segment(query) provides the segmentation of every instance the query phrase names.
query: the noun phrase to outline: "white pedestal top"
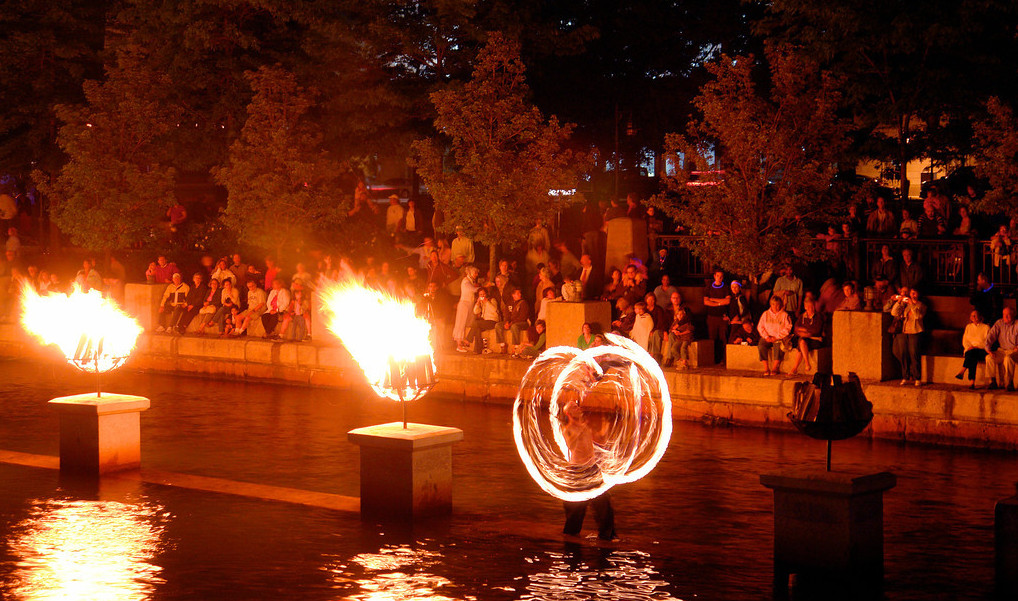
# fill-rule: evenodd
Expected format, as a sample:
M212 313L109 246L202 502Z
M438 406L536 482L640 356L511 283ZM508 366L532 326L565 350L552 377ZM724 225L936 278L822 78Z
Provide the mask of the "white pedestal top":
M463 439L463 430L451 427L412 423L408 423L405 430L401 421L353 429L348 434L348 439L357 445L384 448L412 450L455 443Z
M95 393L88 393L55 398L47 402L53 409L63 412L78 414L105 415L122 413L146 411L150 406L150 400L145 397L103 392L101 398Z

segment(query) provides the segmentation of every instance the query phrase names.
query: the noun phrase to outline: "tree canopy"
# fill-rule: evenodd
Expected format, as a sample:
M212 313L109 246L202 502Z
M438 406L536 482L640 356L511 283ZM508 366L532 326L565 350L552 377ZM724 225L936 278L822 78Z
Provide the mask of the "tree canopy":
M518 44L494 32L479 53L471 80L463 86L436 92L431 95L437 114L434 125L442 137L415 142L413 161L433 196L437 208L445 213L447 227L460 227L475 241L494 247L519 244L538 219L548 219L573 199L568 196L550 194L552 190L576 189L580 157L567 146L572 125L559 123L554 116L546 119L538 108L529 103L524 64L520 60Z
M667 192L653 201L693 235L705 237L691 249L706 262L734 273L755 276L794 256L811 257L817 247L809 226L830 217L838 208L832 187L838 161L847 147L848 122L837 115L841 81L785 48L768 50L769 76L762 85L755 81L762 66L752 56L735 58L725 55L708 66L713 78L705 84L694 103L703 116L690 124L685 134L669 134L665 143L677 168L674 175L666 178ZM708 177L694 177L693 170L714 172Z

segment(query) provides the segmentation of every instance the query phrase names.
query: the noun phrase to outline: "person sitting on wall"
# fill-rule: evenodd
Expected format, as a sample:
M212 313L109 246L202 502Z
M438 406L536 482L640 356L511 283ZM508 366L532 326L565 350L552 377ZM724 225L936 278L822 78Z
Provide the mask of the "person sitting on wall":
M663 360L662 353L662 348L672 321L673 316L666 313L662 306L658 305L656 297L654 293L648 293L645 297L646 312L653 320L654 325L649 338L647 349L649 354L659 362Z
M503 316L503 329L510 333L511 354L516 355L522 351L522 333L530 328L530 308L527 302L522 296L522 292L519 288L512 290L511 296L512 300ZM505 337L505 333L503 331L503 341Z
M964 331L962 341L964 352L964 359L962 369L955 376L958 380L962 380L967 370L971 389L975 389L975 377L978 364L984 361L987 356L984 346L989 329L988 325L984 323L981 314L976 309L970 313L970 321Z
M546 346L546 328L544 320L538 320L535 324L536 338L534 343L524 348L519 355L522 357L536 357L542 352L543 352Z
M247 296L247 309L240 313L234 332L235 336L245 336L252 320L260 318L266 309L267 293L259 287L255 279L248 279L247 284L248 293Z
M813 370L810 361L810 352L824 346L823 332L824 328L824 317L817 312L816 303L812 298L807 297L803 302L804 311L795 324L794 331L798 353L795 363L789 373L795 375L801 363L805 361L806 371Z
M738 280L733 279L730 285L730 289L732 293L732 299L727 308L727 312L726 319L730 325L731 329L738 330L741 324L747 322L753 324L753 319L751 311L749 298L743 294L743 288L742 283Z
M769 302L770 308L762 314L757 327L760 338L758 345L760 360L764 363L765 376L779 373L780 359L779 355L781 343L790 336L792 324L788 314L784 309L784 304L779 296L772 296Z
M631 339L649 353L650 342L655 324L653 319L647 311L647 306L645 302L639 301L634 306L635 317L633 326L630 332Z
M984 349L987 354L986 358L987 376L990 380L989 389L994 390L1000 387L1006 387L1008 391L1014 391L1013 380L1015 369L1015 358L1018 353L1018 323L1015 319L1015 309L1006 306L1002 312L1002 318L996 321L987 334L984 344Z
M673 318L668 331L669 342L668 349L668 356L665 362L666 367L676 361L678 369L685 369L689 368L690 348L694 340L694 327L691 321L688 310L680 302L673 314Z
M612 332L618 334L628 337L633 327L636 315L634 310L628 301L624 298L619 298L616 302L616 307L619 317L612 322Z
M274 332L291 301L290 292L284 287L282 278L276 277L272 283L272 288L267 297L266 305L267 309L261 316L262 323L265 331L264 338L269 339L277 339L280 337Z
M204 282L204 278L201 272L196 272L193 276L193 283L187 296L185 304L185 311L179 320L174 325L178 334L184 334L187 328L197 315L203 304L204 299L208 292L208 287Z
M283 314L282 323L279 330L283 335L284 339L297 341L310 340L311 324L311 304L310 297L301 279L293 280L291 288L291 301Z
M211 275L211 279L218 280L222 284L227 280L231 281L235 286L236 282L236 276L228 267L226 259L221 259L216 263L216 267Z
M727 343L732 345L755 346L759 343L760 338L754 323L750 321L745 321L738 325L733 327L729 339Z
M186 303L187 295L190 289L188 285L182 281L182 277L179 272L172 275L171 282L166 287L159 305L159 325L156 329L157 332L163 332L179 322L186 309Z
M483 348L483 333L494 329L499 344L504 343L504 331L500 331L497 327L500 318L496 303L488 297L486 289L482 287L477 290L477 299L474 304L473 309L474 319L466 337L468 345L472 345L475 354L489 353L493 350Z

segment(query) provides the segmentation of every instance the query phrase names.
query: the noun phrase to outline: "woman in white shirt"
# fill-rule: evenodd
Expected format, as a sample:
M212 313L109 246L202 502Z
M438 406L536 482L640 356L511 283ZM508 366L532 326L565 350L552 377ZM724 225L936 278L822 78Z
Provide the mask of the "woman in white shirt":
M963 334L964 361L962 370L955 375L957 379L962 380L967 370L971 389L975 389L975 375L978 364L985 361L986 353L984 348L987 334L989 330L989 325L983 322L981 314L974 309L970 315L970 322L966 327Z
M469 323L473 315L472 311L478 287L477 280L479 271L476 267L468 266L460 285L460 296L456 313L453 331L453 337L457 344L457 351L466 352L470 349L466 335Z

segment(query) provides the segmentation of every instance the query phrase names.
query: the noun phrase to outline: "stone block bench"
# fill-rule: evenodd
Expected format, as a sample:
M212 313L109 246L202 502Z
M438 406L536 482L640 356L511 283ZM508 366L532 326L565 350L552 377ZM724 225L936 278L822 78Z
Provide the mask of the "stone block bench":
M928 383L958 385L968 386L970 383L966 375L963 380L956 379L955 375L962 369L963 357L951 355L924 355L921 360L922 370L922 380ZM976 368L976 386L987 386L986 367L985 362L981 362Z
M690 344L689 353L689 362L691 367L695 368L711 366L715 365L714 358L713 341L709 339L696 340ZM670 351L670 343L665 341L662 348L662 356L667 358Z
M759 356L759 350L758 346L740 345L726 345L726 369L764 372L764 368ZM830 373L832 369L832 355L830 346L809 352L811 369L807 370L804 362L800 366L798 373L808 375L814 374L818 371ZM784 354L779 364L779 372L788 373L792 368L799 353L797 348Z

